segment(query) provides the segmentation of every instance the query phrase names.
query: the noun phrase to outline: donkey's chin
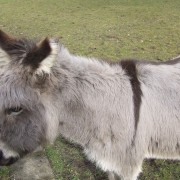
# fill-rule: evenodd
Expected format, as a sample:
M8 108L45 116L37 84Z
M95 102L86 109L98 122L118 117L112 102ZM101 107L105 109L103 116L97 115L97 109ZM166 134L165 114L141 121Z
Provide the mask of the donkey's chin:
M9 158L4 157L3 153L4 152L0 151L0 166L10 166L10 165L15 163L19 158L18 156L14 157L7 157Z

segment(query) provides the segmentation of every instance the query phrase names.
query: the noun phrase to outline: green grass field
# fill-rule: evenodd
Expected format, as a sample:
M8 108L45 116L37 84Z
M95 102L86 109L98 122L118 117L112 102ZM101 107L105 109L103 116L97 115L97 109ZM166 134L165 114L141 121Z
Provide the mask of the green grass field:
M178 0L97 0L46 0L0 0L0 28L14 35L43 38L49 36L59 37L61 42L72 52L81 55L99 57L103 59L109 59L113 61L123 58L127 58L131 57L135 58L156 60L163 61L176 56L180 54L180 1ZM52 166L56 178L62 180L82 180L86 179L91 180L97 180L106 179L105 175L93 165L85 159L80 149L72 144L67 143L62 139L58 139L54 147L48 147L46 152ZM143 173L140 178L143 180L176 180L180 179L180 162L154 160L156 161L145 161L143 168ZM8 168L0 168L0 179L8 180Z

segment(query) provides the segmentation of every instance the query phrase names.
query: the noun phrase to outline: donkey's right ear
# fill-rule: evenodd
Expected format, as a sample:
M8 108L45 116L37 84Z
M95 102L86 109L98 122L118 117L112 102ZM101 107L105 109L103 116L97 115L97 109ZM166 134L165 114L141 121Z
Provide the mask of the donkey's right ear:
M6 34L6 33L1 30L0 31L0 52L1 56L0 57L2 57L7 60L10 60L10 57L7 55L9 55L8 51L9 52L14 48L13 45L16 41L16 39Z
M16 39L8 35L4 32L1 30L0 31L0 48L1 48L5 51L7 51L12 48L12 46L16 41Z

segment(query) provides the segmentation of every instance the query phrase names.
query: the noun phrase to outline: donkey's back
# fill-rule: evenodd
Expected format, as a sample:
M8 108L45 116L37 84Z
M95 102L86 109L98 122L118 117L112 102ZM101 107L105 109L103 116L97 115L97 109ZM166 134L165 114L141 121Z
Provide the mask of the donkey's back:
M138 68L139 75L139 79L141 83L141 88L143 93L142 100L140 120L139 126L139 131L143 131L143 122L147 127L146 131L148 138L145 142L148 144L147 149L147 156L161 158L179 159L180 155L180 146L179 148L180 140L180 80L180 58L179 58L162 63L143 64L139 63Z

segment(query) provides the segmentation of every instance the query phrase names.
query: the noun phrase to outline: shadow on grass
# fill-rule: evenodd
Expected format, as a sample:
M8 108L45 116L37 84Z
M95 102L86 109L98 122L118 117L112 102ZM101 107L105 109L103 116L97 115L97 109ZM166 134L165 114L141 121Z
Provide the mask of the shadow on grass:
M46 153L49 159L55 175L56 179L61 180L106 180L108 179L105 173L103 172L92 163L89 161L87 159L84 155L81 148L78 146L68 142L64 139L63 138L59 138L53 147L49 147L46 149ZM141 173L138 179L143 180L179 180L180 178L180 162L176 161L162 160L149 159L151 160L145 160L143 164L143 173Z
M65 180L93 180L107 180L107 178L106 174L98 169L94 164L87 160L83 153L82 149L78 146L68 142L65 139L61 138L56 141L55 146L51 147L47 147L46 152L47 155L49 159L54 172L55 176L56 179Z

